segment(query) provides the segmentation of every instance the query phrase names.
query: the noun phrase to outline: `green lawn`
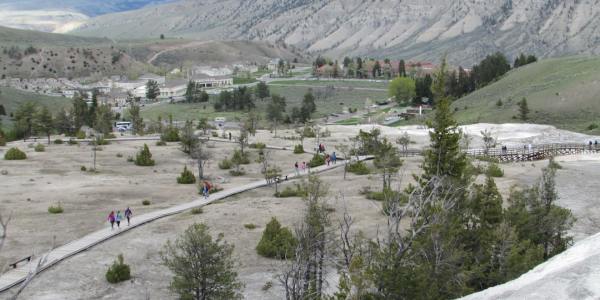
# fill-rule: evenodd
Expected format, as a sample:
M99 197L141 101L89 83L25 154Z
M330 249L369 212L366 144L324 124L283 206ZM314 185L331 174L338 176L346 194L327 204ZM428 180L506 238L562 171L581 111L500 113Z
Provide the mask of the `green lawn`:
M388 82L379 82L369 81L363 80L359 81L325 80L283 80L281 81L275 81L269 84L274 85L284 85L288 86L299 85L307 85L319 87L331 86L338 87L366 88L383 89L387 90L388 86Z
M530 110L530 119L526 122L555 125L560 128L593 134L600 134L600 128L588 132L587 127L594 122L600 124L600 63L600 57L567 57L561 58L544 60L512 71L496 82L454 102L453 107L456 111L456 116L459 122L464 124L482 122L502 123L507 122L521 122L516 118L518 115L518 101L526 96ZM497 105L498 100L502 100L502 106Z
M30 101L47 106L52 113L55 113L71 105L71 99L60 97L54 97L36 94L6 87L0 87L0 102L5 108L8 116L0 116L4 124L10 123L10 113L14 113L20 104L25 102Z
M363 119L361 118L356 117L352 117L352 118L342 120L335 122L335 124L340 125L355 125L360 124Z
M142 117L146 120L157 120L160 115L163 120L167 120L171 114L176 121L195 120L205 117L211 120L217 117L224 117L229 120L233 120L243 115L243 112L215 112L212 103L186 103L170 104L164 103L141 108Z
M248 84L252 83L257 82L257 79L255 78L250 78L238 77L234 77L233 80L233 84Z

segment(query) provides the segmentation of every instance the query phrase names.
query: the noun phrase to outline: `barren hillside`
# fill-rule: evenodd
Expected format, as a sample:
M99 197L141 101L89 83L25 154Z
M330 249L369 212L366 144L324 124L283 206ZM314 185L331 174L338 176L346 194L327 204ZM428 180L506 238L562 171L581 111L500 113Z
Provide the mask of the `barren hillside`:
M468 65L496 50L501 50L512 56L522 51L543 57L567 54L600 53L600 41L597 36L600 25L600 0L565 1L549 0L468 0L452 1L430 0L381 0L373 1L351 0L251 0L247 1L229 0L183 0L177 2L120 13L105 15L85 21L75 32L84 35L120 38L145 37L156 37L162 34L197 38L266 40L273 42L283 42L314 52L333 54L366 54L395 57L427 59L437 59L443 53L448 53L452 62Z

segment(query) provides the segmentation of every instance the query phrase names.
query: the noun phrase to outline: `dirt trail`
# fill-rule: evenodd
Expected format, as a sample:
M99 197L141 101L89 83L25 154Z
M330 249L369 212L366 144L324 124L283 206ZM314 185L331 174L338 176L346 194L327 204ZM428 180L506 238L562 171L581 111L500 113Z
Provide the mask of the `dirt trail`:
M189 48L191 48L214 42L213 40L209 40L207 41L199 41L191 42L186 44L171 46L156 53L146 62L150 64L155 60L161 55L167 52L184 49Z

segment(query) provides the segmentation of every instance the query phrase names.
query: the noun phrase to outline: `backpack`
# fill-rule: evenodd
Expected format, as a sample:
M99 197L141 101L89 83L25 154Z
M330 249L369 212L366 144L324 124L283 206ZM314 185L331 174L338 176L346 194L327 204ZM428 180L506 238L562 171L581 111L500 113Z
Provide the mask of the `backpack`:
M209 182L205 182L206 188L209 192L211 190L211 186Z

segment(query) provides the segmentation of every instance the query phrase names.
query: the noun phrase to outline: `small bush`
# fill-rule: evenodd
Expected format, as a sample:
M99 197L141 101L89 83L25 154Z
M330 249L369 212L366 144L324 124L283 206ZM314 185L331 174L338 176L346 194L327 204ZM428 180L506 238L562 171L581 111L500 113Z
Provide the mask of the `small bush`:
M195 207L197 208L193 208L191 211L191 214L198 215L196 214L201 214L203 213L203 209L199 207Z
M474 157L478 160L493 163L499 163L499 159L493 157L481 155L477 155L479 156Z
M306 191L298 184L295 184L295 187L293 188L290 186L286 186L284 190L276 193L275 192L274 196L279 198L296 197L302 197L306 195Z
M164 141L160 140L156 142L156 146L165 146L168 144Z
M75 136L76 136L77 139L85 139L86 137L86 133L82 131L78 131Z
M256 248L258 254L265 257L282 259L293 258L295 254L295 248L297 243L296 239L288 228L282 227L276 218L272 218L270 222L267 224L260 241Z
M212 137L218 138L219 137L217 132L213 131L211 133Z
M34 147L34 151L37 152L45 152L45 146L43 144L39 144L39 143Z
M370 171L366 164L367 163L361 162L363 161L359 161L348 165L348 172L353 173L359 175L366 175L370 173Z
M117 152L116 157L121 158L123 157L123 154L119 153L118 154Z
M127 161L128 162L134 162L134 160L132 156L128 156Z
M90 144L98 146L103 145L108 145L111 143L103 137L100 137L96 139Z
M109 139L115 139L116 137L112 132L107 134L104 136L104 138Z
M72 139L69 139L68 144L71 145L77 145L78 143L78 142Z
M503 177L504 175L504 173L502 169L495 163L491 163L488 167L486 171L486 173L488 176L495 177Z
M56 139L55 141L54 139L54 144L62 144L65 142L61 139Z
M152 155L147 145L145 144L144 143L144 148L136 155L135 164L139 166L154 166L156 161L152 160Z
M187 166L184 166L184 170L183 171L179 177L177 177L177 183L180 184L194 184L196 181L196 179L193 173L187 169Z
M266 144L262 143L258 142L260 143L253 143L248 146L253 149L257 149L261 150L266 148Z
M152 203L148 200L143 200L142 203L142 205L147 206L148 206Z
M592 130L599 128L599 125L595 123L590 124L587 128L587 130L591 131Z
M249 223L251 224L244 224L244 226L246 229L250 229L251 230L256 228L257 226L255 224Z
M264 291L267 291L272 288L273 284L272 281L267 281L263 286L261 289Z
M554 169L561 169L563 168L559 163L555 161L553 157L551 157L549 161L549 168Z
M5 153L4 158L6 160L23 160L27 158L27 155L22 151L17 148L11 148Z
M229 173L231 176L242 176L246 174L243 170L243 169L238 170L240 171L236 170L230 170Z
M303 146L304 145L296 145L295 144L293 153L296 154L301 154L305 153Z
M52 214L58 214L63 213L64 210L63 209L60 203L59 203L55 206L49 206L48 208L48 212Z
M130 271L130 267L124 263L123 255L121 253L115 262L109 268L106 273L106 278L109 283L116 283L128 280L131 278Z
M312 168L320 166L325 164L325 158L322 156L318 154L315 154L311 160L308 165Z
M87 168L85 166L81 166L80 169L80 170L85 172L86 170L87 172Z
M169 142L176 142L180 141L179 132L179 131L176 127L170 126L165 129L160 138L162 141Z
M222 160L218 165L220 169L226 170L231 169L232 165L231 161L230 160L226 158L227 159Z

